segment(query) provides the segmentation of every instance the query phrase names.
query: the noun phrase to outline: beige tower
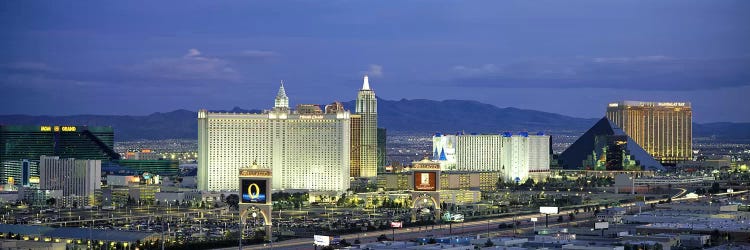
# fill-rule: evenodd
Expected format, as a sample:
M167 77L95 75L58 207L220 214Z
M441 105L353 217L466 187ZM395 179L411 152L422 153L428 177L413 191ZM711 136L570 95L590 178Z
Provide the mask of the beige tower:
M362 89L358 92L358 96L356 102L356 113L359 117L360 128L359 133L359 171L352 170L352 177L376 177L377 173L377 101L374 91L370 89L368 76L365 74ZM358 176L353 174L358 171Z
M361 177L361 153L360 155L361 147L361 132L362 128L361 119L361 115L357 114L352 114L350 117L350 134L351 138L350 141L351 149L350 156L350 177Z
M672 163L692 159L692 111L690 102L653 102L623 101L609 104L607 110L607 118L620 128L655 159L664 163Z

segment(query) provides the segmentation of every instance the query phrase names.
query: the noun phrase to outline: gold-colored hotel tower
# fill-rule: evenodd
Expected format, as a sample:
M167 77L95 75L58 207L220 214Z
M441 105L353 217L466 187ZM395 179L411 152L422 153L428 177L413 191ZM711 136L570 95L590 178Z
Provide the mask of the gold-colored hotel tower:
M664 163L673 163L692 159L692 111L690 102L656 102L622 101L608 104L606 116L609 120L619 127L655 159Z

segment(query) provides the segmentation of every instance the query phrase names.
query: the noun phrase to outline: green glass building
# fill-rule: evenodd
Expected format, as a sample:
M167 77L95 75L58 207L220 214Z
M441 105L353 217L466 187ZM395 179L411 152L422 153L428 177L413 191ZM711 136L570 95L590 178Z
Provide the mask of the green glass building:
M142 174L145 172L161 175L168 176L174 176L179 174L179 161L175 160L128 160L125 159L117 161L119 165L128 169L132 170L138 174Z
M54 156L60 156L60 158L69 158L107 161L121 158L113 149L114 141L114 131L112 127L106 126L71 126L49 125L37 126L19 125L0 125L0 184L6 184L10 182L19 183L22 177L22 165L24 158L32 163L31 167L38 166L39 157L43 155Z

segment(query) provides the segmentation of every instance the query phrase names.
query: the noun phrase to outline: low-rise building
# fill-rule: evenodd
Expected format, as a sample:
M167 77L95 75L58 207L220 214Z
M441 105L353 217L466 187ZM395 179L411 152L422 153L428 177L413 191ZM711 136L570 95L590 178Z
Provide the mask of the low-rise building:
M622 223L623 217L624 217L626 213L626 209L621 207L611 207L613 208L608 208L602 211L596 215L598 221L610 222L611 223Z
M688 247L700 248L709 243L710 239L710 235L688 234L682 234L684 235L679 235L680 244L683 246Z
M441 190L475 190L488 191L496 189L496 185L502 173L498 171L484 171L480 172L458 171L442 171L440 175L440 186ZM389 173L379 174L377 178L377 186L387 191L402 190L410 190L413 186L413 172L409 171L398 173Z
M20 189L18 193L18 197L25 203L31 206L36 207L44 207L48 206L48 202L51 198L55 199L55 206L84 206L85 204L76 202L69 204L58 204L56 200L61 200L63 196L63 191L61 190L40 189L36 188L25 187Z

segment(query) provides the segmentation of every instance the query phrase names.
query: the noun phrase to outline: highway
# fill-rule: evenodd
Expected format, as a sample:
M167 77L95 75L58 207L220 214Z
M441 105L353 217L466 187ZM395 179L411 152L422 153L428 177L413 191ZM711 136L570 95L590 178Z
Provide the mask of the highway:
M401 228L393 230L389 229L352 234L341 235L340 239L346 239L348 243L353 243L355 239L360 239L361 243L373 242L377 241L377 237L382 234L390 238L395 235L395 241L410 240L431 235L435 237L454 236L459 236L463 234L486 234L489 230L491 234L501 234L502 232L512 232L512 229L497 230L500 224L511 223L515 221L521 221L523 225L518 229L529 229L535 225L529 221L532 218L538 218L537 227L544 227L545 219L543 214L535 213L533 214L520 216L486 219L467 222L458 222L451 225L446 224L424 227ZM312 238L302 238L273 243L273 249L290 249L301 250L314 249ZM550 215L550 225L568 224L568 213L573 213L573 209L561 210L558 214ZM594 219L593 212L586 213L580 212L576 217L575 222L582 222ZM268 249L272 247L270 243L245 246L242 249ZM560 214L567 221L563 223L554 223ZM238 247L222 248L220 249L238 249ZM508 233L507 235L512 235L512 233Z
M348 243L353 243L355 239L360 239L361 243L373 242L377 241L377 237L382 234L390 238L395 235L395 241L407 240L411 240L430 235L435 237L454 236L460 236L463 234L485 234L489 231L492 234L501 234L512 229L508 229L498 230L498 224L519 221L523 223L519 229L528 229L533 226L529 222L531 218L539 218L535 226L544 228L545 216L539 213L534 214L512 217L493 218L461 223L453 223L452 228L452 233L449 232L449 225L444 224L426 227L401 228L393 230L391 229L352 234L340 235L340 239L346 239ZM313 239L309 238L302 238L279 242L244 246L243 249L270 249L301 250L316 249L312 244ZM568 224L568 214L574 212L574 208L573 209L560 210L558 214L550 215L550 225L561 225ZM594 220L593 212L584 213L580 212L576 217L575 222L584 222ZM672 202L706 198L704 196L693 198L672 198ZM552 221L556 221L558 215L562 215L566 222L553 224ZM668 199L658 199L645 202L648 204L663 202ZM635 203L620 204L621 207L632 207L637 205ZM684 190L673 197L678 197L684 195L687 190ZM741 194L749 191L739 191L732 194ZM238 249L238 247L232 247L230 248L219 248L222 249ZM727 195L727 193L717 194L718 195ZM605 207L601 206L598 208L602 209Z

